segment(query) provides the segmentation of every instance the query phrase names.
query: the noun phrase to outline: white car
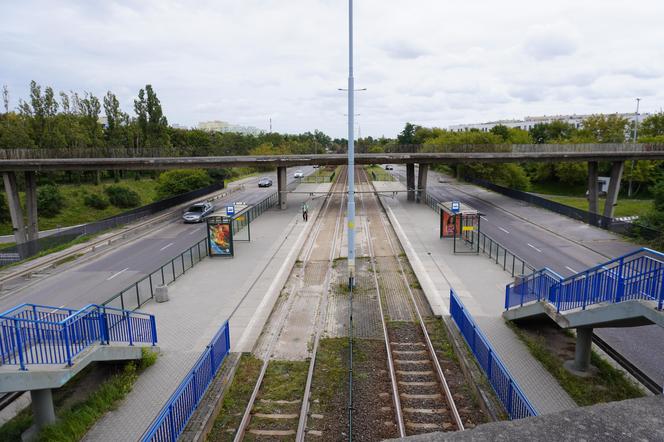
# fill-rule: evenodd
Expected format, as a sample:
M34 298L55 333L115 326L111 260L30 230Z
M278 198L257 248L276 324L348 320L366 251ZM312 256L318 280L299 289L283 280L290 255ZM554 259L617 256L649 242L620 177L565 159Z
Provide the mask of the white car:
M296 170L293 175L294 178L303 178L304 175L302 171L300 170Z

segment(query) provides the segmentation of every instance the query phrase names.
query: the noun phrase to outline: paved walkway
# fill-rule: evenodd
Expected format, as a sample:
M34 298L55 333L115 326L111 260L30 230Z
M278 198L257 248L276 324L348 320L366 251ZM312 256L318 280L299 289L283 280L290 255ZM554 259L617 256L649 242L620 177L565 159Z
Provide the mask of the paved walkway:
M449 291L452 286L456 292L535 408L541 413L550 413L576 407L575 403L556 381L529 352L527 348L507 326L501 315L504 308L505 285L512 279L509 273L505 272L485 255L453 255L452 241L439 239L439 216L426 205L407 202L405 194L401 193L397 198L382 197L389 217L435 314L449 315ZM377 189L405 189L401 183L386 182L376 182Z
M289 195L288 209L283 211L272 209L251 223L251 243L235 242L235 258L209 258L204 260L169 287L170 301L162 304L147 303L142 310L156 315L159 343L162 353L154 366L141 375L132 391L118 408L104 416L86 435L85 440L96 441L138 440L148 427L200 355L213 336L226 319L230 318L231 351L251 351L292 267L320 208L321 198L308 202L310 210L310 222L302 222L300 208L307 195ZM326 191L330 184L302 184L297 190Z

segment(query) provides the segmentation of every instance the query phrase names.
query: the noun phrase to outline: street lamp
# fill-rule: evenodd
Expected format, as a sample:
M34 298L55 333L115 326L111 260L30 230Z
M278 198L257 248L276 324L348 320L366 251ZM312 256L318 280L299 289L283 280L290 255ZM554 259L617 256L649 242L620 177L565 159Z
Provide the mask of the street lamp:
M640 98L637 97L636 100L637 105L636 108L634 125L633 138L633 142L636 146L637 140L638 126L639 106L640 102ZM630 166L630 175L628 187L628 197L632 197L633 183L633 170L635 165L635 161L633 159Z
M347 92L348 92L348 173L348 203L347 207L348 229L348 259L349 287L354 287L355 269L355 204L354 197L355 193L354 184L354 96L353 59L353 1L349 0L349 71Z

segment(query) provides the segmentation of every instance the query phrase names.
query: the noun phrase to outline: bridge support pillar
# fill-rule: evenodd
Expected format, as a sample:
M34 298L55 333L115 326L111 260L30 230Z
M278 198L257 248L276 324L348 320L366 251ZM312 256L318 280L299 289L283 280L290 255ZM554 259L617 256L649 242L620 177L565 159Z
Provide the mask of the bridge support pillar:
M51 389L43 389L39 390L32 390L31 393L32 408L34 424L37 431L47 425L53 424L56 420Z
M596 214L600 213L599 212L598 207L598 161L588 161L588 190L589 212Z
M582 373L588 373L590 369L593 328L577 328L577 333L575 353L575 358L572 366L573 370Z
M415 178L414 163L406 163L406 175L407 197L407 201L415 201Z
M287 207L287 167L277 167L277 180L278 194L279 208L284 211Z
M37 188L36 173L32 171L25 172L26 194L26 209L28 221L27 230L27 240L30 241L38 239L39 232L38 229L37 195Z
M604 217L613 218L614 212L618 197L622 176L624 169L624 161L616 161L612 163L609 187L608 190L604 210Z
M20 203L17 181L15 172L5 172L3 175L4 184L13 228L14 236L17 244L24 244L27 240L26 232L22 209Z
M427 179L429 164L424 164L420 163L418 173L418 181L416 197L416 202L419 203L424 199L426 191L427 183Z

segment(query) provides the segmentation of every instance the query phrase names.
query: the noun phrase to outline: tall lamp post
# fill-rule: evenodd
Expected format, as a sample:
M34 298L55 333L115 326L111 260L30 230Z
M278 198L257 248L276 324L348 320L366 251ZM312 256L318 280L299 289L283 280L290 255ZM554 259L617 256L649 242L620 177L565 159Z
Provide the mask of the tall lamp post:
M349 283L350 288L354 286L355 270L355 205L354 196L355 192L354 185L354 94L353 61L353 1L349 0L349 66L348 89L348 191L348 204L347 208L348 228L348 261Z

